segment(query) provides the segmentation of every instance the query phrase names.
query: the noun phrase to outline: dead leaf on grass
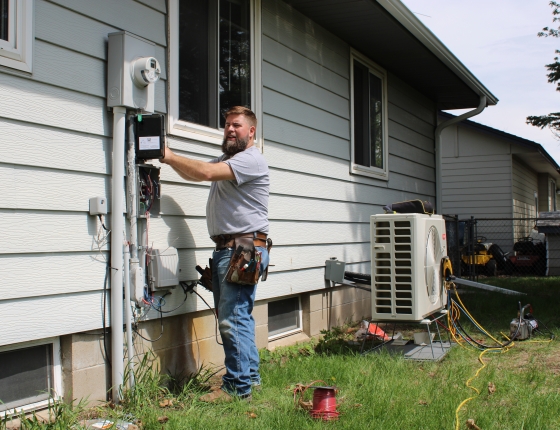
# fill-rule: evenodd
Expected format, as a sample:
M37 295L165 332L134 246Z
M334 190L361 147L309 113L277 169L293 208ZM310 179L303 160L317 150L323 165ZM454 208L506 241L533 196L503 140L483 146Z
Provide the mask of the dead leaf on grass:
M139 430L139 427L133 424L129 424L127 428L127 430Z
M173 399L164 399L163 401L159 403L160 407L165 408L165 407L169 407L173 406Z
M481 430L475 423L474 419L468 419L466 422L468 429L475 430Z
M428 402L424 400L419 400L418 404L421 405L428 405Z
M169 418L166 416L159 416L161 417L157 417L159 418L157 419L159 423L163 424L169 421Z
M253 419L257 418L257 415L253 412L248 412L245 414L247 414L249 418Z
M488 392L490 395L494 393L496 391L496 387L494 383L490 382L488 384Z
M353 404L355 405L352 407L357 408L364 406L362 404L356 403L357 404Z

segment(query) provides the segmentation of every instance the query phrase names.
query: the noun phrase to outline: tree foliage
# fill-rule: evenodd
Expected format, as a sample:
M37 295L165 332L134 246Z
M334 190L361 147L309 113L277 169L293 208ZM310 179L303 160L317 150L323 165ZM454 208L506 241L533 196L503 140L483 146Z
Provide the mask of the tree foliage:
M560 112L554 112L547 115L535 116L528 116L526 122L531 125L536 126L542 129L548 127L554 134L558 138L560 138ZM547 75L549 84L550 83L556 84L556 91L560 91L560 62L558 56L554 58L554 62L545 66L549 73ZM560 38L560 25L558 28L544 27L542 31L538 33L538 37L553 37ZM549 5L553 8L553 23L560 23L560 3L555 1L550 1ZM556 50L555 53L560 55L560 50Z

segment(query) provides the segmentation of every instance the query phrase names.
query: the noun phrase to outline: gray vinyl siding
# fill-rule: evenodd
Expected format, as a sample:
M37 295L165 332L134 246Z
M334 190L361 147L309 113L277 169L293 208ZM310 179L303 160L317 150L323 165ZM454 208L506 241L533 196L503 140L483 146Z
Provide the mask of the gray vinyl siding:
M276 245L272 253L273 263L278 264L278 255L291 261L275 268L268 282L259 285L258 299L324 287L322 266L327 258L335 256L347 262L347 270L370 271L369 216L380 212L385 204L415 198L432 200L435 193L434 152L434 129L435 105L389 72L388 77L389 111L389 181L350 174L350 46L281 1L262 0L263 101L264 152L271 169L271 200L270 205L271 235ZM305 280L308 285L297 285L293 281L290 290L275 282L275 275L287 280L293 277ZM318 234L306 235L306 241L293 235L312 229ZM292 237L282 236L281 230L291 233Z
M165 113L167 104L167 40L166 1L162 0L35 0L34 72L30 75L4 69L0 75L0 134L3 138L0 156L0 178L6 198L0 204L0 225L5 235L0 255L0 313L5 323L0 334L0 345L96 329L102 326L102 302L108 245L96 243L102 225L88 213L89 197L105 196L111 201L112 113L106 109L105 88L107 34L124 29L156 43L156 55L164 69L156 88L156 112ZM271 255L273 265L268 281L259 285L257 299L261 300L324 288L324 260L334 256L348 262L348 270L370 272L369 215L381 212L384 204L415 198L433 200L435 192L434 153L435 104L388 72L389 113L388 181L350 174L350 46L280 1L262 1L262 84L264 151L271 173L270 220L274 247ZM177 247L183 281L197 278L195 264L206 265L213 246L206 229L205 208L209 184L187 184L168 166L162 165L162 217L150 219L149 242L156 248ZM170 135L167 142L175 152L206 161L221 154L219 145ZM201 300L192 296L175 314L206 309ZM176 291L166 299L169 309L180 304L183 298ZM211 302L210 292L199 291L206 300Z
M33 74L25 74L4 67L0 73L0 131L3 149L0 153L0 178L5 196L0 205L0 225L5 232L0 257L0 269L3 279L0 289L0 309L3 325L0 335L0 345L37 339L99 328L102 324L102 295L108 246L104 244L97 250L95 240L101 227L96 217L89 216L89 197L106 196L110 199L112 114L106 108L106 67L107 33L127 30L155 43L157 55L163 67L163 79L157 83L155 104L157 112L166 113L166 57L167 33L165 0L95 0L34 0L34 29Z
M512 157L510 153L510 144L502 140L485 135L474 130L459 126L452 126L445 129L442 134L442 181L443 213L456 214L462 217L512 217Z
M520 160L513 156L512 175L512 182L513 204L514 217L532 217L536 216L535 198L534 194L538 191L538 187L537 174L533 171Z

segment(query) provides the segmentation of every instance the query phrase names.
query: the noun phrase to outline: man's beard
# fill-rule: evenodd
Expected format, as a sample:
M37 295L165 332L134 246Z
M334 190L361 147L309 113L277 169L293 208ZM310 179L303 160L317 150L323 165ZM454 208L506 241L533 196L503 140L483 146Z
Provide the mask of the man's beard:
M236 137L234 142L230 141L227 141L227 138L224 138L222 144L222 152L230 157L236 154L245 150L248 144L248 139L243 139Z

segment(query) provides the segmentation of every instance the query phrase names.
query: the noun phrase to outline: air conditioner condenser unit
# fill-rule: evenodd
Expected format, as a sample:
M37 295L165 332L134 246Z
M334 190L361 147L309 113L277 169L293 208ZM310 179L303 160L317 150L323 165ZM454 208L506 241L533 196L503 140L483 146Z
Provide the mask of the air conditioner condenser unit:
M447 300L447 292L442 271L442 260L447 254L447 246L445 222L441 215L407 214L382 214L371 216L370 224L371 228L372 300L372 319L376 321L419 321L445 307Z

